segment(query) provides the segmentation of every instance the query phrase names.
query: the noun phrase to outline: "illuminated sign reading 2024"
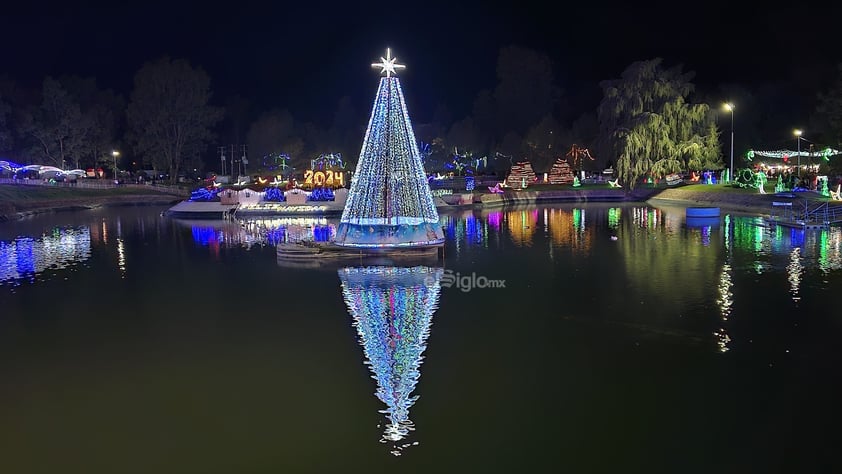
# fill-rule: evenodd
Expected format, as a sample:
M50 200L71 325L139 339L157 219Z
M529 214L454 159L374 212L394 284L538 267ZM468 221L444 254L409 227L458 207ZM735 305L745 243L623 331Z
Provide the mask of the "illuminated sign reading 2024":
M305 181L304 185L315 186L323 186L344 187L344 172L340 171L326 170L306 170L304 175Z

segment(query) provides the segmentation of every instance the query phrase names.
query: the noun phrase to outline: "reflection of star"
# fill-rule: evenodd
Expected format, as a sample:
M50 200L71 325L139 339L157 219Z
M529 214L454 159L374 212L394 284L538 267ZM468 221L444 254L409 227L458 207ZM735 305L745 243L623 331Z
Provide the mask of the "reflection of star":
M401 69L406 67L405 65L395 64L396 58L391 58L390 49L391 48L387 48L387 53L386 58L381 57L381 63L373 63L372 67L381 67L381 73L386 72L386 77L390 77L390 75L396 73L395 69Z

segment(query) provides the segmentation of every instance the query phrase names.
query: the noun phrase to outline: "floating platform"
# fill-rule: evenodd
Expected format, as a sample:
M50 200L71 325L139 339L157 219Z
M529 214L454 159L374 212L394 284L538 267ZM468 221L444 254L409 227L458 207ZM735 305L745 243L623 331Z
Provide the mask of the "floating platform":
M344 207L344 203L338 203L331 201L326 201L322 202L309 202L302 204L289 204L285 202L276 202L240 203L235 213L236 217L263 216L337 216L342 214Z
M691 218L705 218L720 217L720 207L687 207L686 210L686 217Z
M197 219L226 219L232 217L238 206L237 204L223 204L217 201L188 201L179 202L164 212L163 215L170 217Z
M443 251L444 244L421 245L408 247L349 247L330 242L300 241L302 242L282 243L277 244L276 252L279 260L300 261L327 259L388 258L393 259L439 256Z
M336 203L331 201L319 202L309 202L302 204L294 204L271 202L223 204L218 201L192 201L186 200L178 203L163 213L165 216L180 218L225 219L231 217L265 217L314 216L337 217L342 215L344 208L344 203ZM458 207L450 205L440 199L436 203L438 210Z
M720 217L692 217L688 216L686 219L686 226L690 228L720 227L721 222Z
M791 220L769 219L768 221L770 225L774 225L791 228L798 229L806 230L821 229L825 229L829 227L830 223L825 223L812 221L808 222L801 220Z

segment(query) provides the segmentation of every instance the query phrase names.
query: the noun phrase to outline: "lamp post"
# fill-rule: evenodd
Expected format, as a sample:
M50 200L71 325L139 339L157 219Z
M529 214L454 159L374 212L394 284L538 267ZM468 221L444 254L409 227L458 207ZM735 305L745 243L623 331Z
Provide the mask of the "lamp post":
M113 158L114 162L114 175L115 185L117 182L117 158L120 154L119 151L114 150L112 153Z
M797 130L794 130L794 135L796 136L797 144L797 168L798 174L797 174L799 178L801 177L800 160L800 144L802 132L803 131L799 129L795 129Z
M730 157L729 180L733 181L734 153L734 105L730 102L724 104L725 109L730 112L731 116L731 136Z

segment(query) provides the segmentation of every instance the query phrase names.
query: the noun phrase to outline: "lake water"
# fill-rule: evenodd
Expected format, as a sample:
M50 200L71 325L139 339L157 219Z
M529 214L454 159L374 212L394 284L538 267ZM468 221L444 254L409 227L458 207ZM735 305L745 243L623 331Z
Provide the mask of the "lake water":
M186 221L160 217L160 207L127 207L52 214L0 225L0 473L175 473L382 472L838 472L842 390L838 389L842 328L842 233L839 228L803 231L767 226L762 217L729 213L711 221L687 222L682 208L624 204L561 205L441 214L447 240L442 260L289 264L276 258L275 243L302 238L329 240L337 222L331 219L254 219L242 221Z

